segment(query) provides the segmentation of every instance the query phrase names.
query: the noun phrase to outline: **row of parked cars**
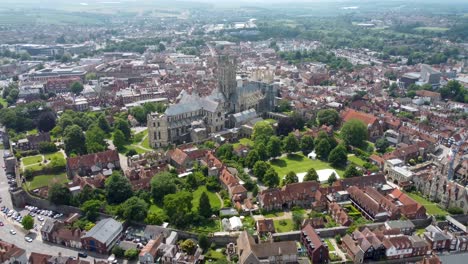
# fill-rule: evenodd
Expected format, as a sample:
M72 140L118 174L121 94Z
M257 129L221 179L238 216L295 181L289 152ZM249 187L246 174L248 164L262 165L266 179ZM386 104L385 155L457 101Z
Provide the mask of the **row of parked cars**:
M7 181L10 187L9 188L10 191L14 191L19 188L18 187L15 176L11 174L7 174Z
M18 212L12 209L10 209L4 206L2 206L0 211L4 213L7 217L10 217L14 220L20 223L21 223L22 219L23 221L23 216Z
M41 216L47 216L52 218L57 219L63 216L63 214L54 212L50 210L44 210L34 206L26 205L25 208L29 211L29 215L33 217L36 217L37 215L37 219L40 221L44 221L44 218Z

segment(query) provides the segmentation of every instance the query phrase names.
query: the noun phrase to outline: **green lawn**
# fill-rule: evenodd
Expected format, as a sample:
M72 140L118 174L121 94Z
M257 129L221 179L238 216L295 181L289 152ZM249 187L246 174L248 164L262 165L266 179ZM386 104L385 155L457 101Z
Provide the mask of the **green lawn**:
M36 156L31 156L25 157L21 159L23 163L24 166L26 166L42 162L42 155L34 155Z
M353 154L349 155L348 156L348 161L349 161L361 167L363 167L366 162L367 161L365 161L358 157Z
M2 97L0 97L0 104L4 107L2 108L6 108L8 105L7 100Z
M307 172L310 168L314 168L316 170L329 169L333 169L341 176L343 175L344 171L341 169L334 168L329 165L329 163L319 160L315 160L309 159L302 154L292 154L285 157L270 161L272 166L278 174L281 179L285 176L288 172L293 171L296 173L300 173Z
M46 154L44 155L46 160L52 160L53 158L64 159L64 156L62 152L56 151L58 152Z
M275 226L276 232L280 233L293 231L294 229L294 224L292 219L287 219L283 220L274 220L274 224Z
M34 177L32 181L27 181L27 185L30 190L32 190L43 187L48 186L54 183L66 183L68 182L68 178L67 178L65 173L60 173L62 174L54 175L41 175Z
M325 239L325 241L328 246L329 251L335 251L335 249L333 245L330 241L329 239Z
M254 143L251 139L247 138L243 138L239 140L239 142L234 144L234 147L238 147L240 145L249 146L253 146L254 144Z
M196 233L202 233L207 234L221 231L221 220L217 219L219 220L214 220L210 221L202 226L194 226L190 227L188 231Z
M209 249L207 253L205 255L206 258L210 260L216 260L214 261L222 260L226 260L226 257L222 252L210 249Z
M284 214L284 212L280 211L278 212L269 212L265 214L262 215L266 218L269 218L283 216Z
M199 202L200 197L203 192L206 192L210 201L211 207L216 210L219 210L221 206L221 202L216 194L207 190L206 186L200 186L198 189L193 192L193 196L192 205L193 210L198 210Z
M437 205L437 204L432 202L417 194L413 193L407 193L408 197L409 196L416 201L420 203L426 208L426 212L431 215L448 215L448 213Z
M45 165L40 164L42 163L39 163L25 167L27 170L34 171L41 171L44 167Z
M132 140L134 144L136 144L140 143L143 139L144 137L148 135L148 131L147 129L145 130L140 132L134 135Z
M141 144L141 146L146 148L151 149L151 146L149 144L149 137L146 137Z

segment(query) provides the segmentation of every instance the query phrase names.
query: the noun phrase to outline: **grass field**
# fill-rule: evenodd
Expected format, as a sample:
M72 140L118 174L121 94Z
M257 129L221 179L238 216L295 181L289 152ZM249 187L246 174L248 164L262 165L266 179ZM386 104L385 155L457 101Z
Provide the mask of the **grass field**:
M349 155L348 156L348 161L349 161L361 167L363 167L366 162L360 158L356 156L353 154Z
M32 190L43 187L48 186L54 183L66 183L69 181L68 180L65 173L60 173L62 174L54 175L41 175L34 177L32 181L28 181L27 184L29 190Z
M285 213L280 211L278 212L270 212L262 215L266 218L269 218L283 216L284 214Z
M141 144L141 146L146 148L151 149L151 146L149 144L149 137L146 137Z
M193 192L193 196L192 205L193 210L198 210L199 202L199 200L203 192L206 192L208 196L212 209L217 210L219 210L221 206L221 202L216 194L208 191L206 187L207 186L200 186L198 189Z
M45 153L44 158L47 160L52 160L53 158L64 159L64 156L62 152L56 151L58 152L46 154Z
M423 197L414 193L407 193L407 195L411 197L411 198L425 206L426 210L427 213L433 215L448 215L448 213L437 205L436 203L431 202Z
M212 220L214 221L209 221L209 222L201 226L192 226L188 231L194 232L197 233L202 233L207 234L216 232L220 232L222 230L221 227L221 220Z
M22 158L21 161L22 161L24 166L28 166L34 164L42 162L42 155L36 155L34 156L30 156Z
M329 163L318 160L309 159L302 154L292 154L285 157L274 160L270 162L272 166L278 174L281 179L289 172L292 171L296 173L300 173L307 172L310 168L314 168L315 170L330 169L334 169L341 177L345 171L336 168L332 168Z
M292 219L287 219L283 220L274 220L274 224L275 226L276 232L281 233L285 232L289 232L293 230L294 228L294 224Z
M449 30L449 28L441 27L416 27L418 28L414 28L414 30L419 31L424 31L422 30L426 31L439 32L444 32L448 30Z

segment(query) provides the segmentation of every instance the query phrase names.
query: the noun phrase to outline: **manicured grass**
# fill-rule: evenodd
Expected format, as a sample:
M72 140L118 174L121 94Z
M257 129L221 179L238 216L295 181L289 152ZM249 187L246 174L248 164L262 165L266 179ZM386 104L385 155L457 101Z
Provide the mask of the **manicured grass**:
M449 30L449 28L441 27L418 27L414 29L417 31L424 31L422 30L426 31L439 32L443 32Z
M328 246L329 251L335 251L335 249L333 245L330 241L329 239L325 239L325 241Z
M343 175L344 171L341 169L334 168L329 165L329 163L318 160L313 160L306 157L302 154L292 154L285 157L270 161L270 163L275 170L278 174L281 180L288 172L292 171L296 173L300 173L307 172L310 168L314 168L316 170L329 169L333 169L341 176Z
M56 151L58 152L46 154L44 155L46 160L52 160L53 158L64 159L64 156L62 152Z
M353 154L349 155L348 156L348 161L349 161L361 167L363 167L366 162L360 158L356 156Z
M144 137L148 135L148 131L147 129L145 130L140 132L134 135L132 140L134 144L136 144L140 143L143 139Z
M193 196L192 205L193 210L198 210L199 202L199 200L203 192L207 192L206 193L208 196L212 209L219 210L221 206L221 202L216 194L207 190L206 186L200 186L198 189L193 192Z
M262 215L266 218L269 218L283 216L284 214L285 213L280 211L278 212L270 212L266 214Z
M283 220L274 220L274 224L275 226L276 232L280 233L293 231L294 229L294 224L292 219L287 219Z
M45 165L40 164L42 163L39 163L25 167L25 169L32 171L41 171L44 167Z
M146 137L141 144L141 146L146 148L151 149L151 146L149 144L149 137Z
M30 190L32 190L43 187L48 186L54 183L66 183L68 182L68 178L67 178L65 173L60 173L62 174L54 175L43 175L35 176L32 181L27 181L27 185Z
M411 197L413 199L421 204L426 208L426 212L431 215L448 215L448 212L447 212L441 208L435 203L432 202L417 194L413 193L407 193L407 195Z
M212 220L207 223L206 223L202 226L193 226L187 231L198 233L202 233L207 234L221 231L221 220Z
M226 257L222 252L210 249L205 255L206 258L212 260L218 261L219 260L226 260Z
M42 162L42 155L36 155L34 156L30 156L22 158L21 161L22 161L24 166L26 166Z

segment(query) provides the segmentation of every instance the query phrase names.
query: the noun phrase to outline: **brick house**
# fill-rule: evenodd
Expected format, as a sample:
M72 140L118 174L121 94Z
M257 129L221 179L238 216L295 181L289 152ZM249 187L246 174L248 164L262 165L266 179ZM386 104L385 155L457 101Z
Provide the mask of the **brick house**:
M43 133L40 133L36 135L29 135L24 139L19 139L16 145L16 148L23 151L34 150L38 150L39 148L39 144L42 142L51 142L50 134L47 132Z
M0 240L0 263L8 263L23 264L27 264L28 262L25 250L7 242L3 241Z
M329 204L329 212L331 216L335 221L336 222L343 226L347 226L351 225L352 221L350 217L347 214L342 208L340 205L334 202L333 202Z
M411 257L413 253L413 250L412 243L408 237L404 236L395 236L391 237L385 238L383 242L385 246L386 250L386 255L387 259L400 259L404 258Z
M297 256L297 247L295 241L269 242L257 244L252 236L245 231L240 233L240 234L237 240L237 252L239 256L239 261L238 263L242 264L265 263L265 264L270 263L272 264L277 263L282 263L287 264L298 263Z
M107 218L100 221L90 230L83 236L81 238L82 247L87 250L91 252L97 252L95 253L105 254L109 253L112 248L115 244L120 238L123 230L123 227L121 223L111 218Z
M426 226L426 232L424 232L424 237L429 244L431 250L437 251L441 251L450 250L451 243L453 238L453 236L446 231L447 230L443 231L439 228L435 226L431 225L430 224L427 228Z
M280 210L286 208L291 208L295 206L299 206L305 208L310 208L314 205L314 208L325 208L326 202L326 197L320 191L320 184L312 181L307 181L307 182L288 184L279 189L280 188L272 188L262 191L259 195L259 202L261 207L268 211L271 210Z
M66 163L67 174L69 178L73 178L75 175L84 176L94 175L99 173L107 169L119 169L121 168L119 156L117 150L107 150L102 152L67 158L67 165Z
M351 109L347 109L341 114L343 122L347 122L353 119L355 119L359 120L365 124L368 129L368 132L369 138L374 139L379 137L382 136L383 132L383 128L378 119L373 115L358 111Z
M272 219L261 219L256 222L256 229L258 233L259 238L260 238L267 235L275 233L275 229L274 222Z
M41 230L42 240L68 247L74 248L78 248L78 249L82 248L81 237L84 233L80 229L71 227L62 222L58 221L54 221L47 218Z
M329 251L328 247L326 243L322 242L320 237L311 225L306 225L301 232L301 242L305 247L310 260L315 264L322 263L329 263Z

